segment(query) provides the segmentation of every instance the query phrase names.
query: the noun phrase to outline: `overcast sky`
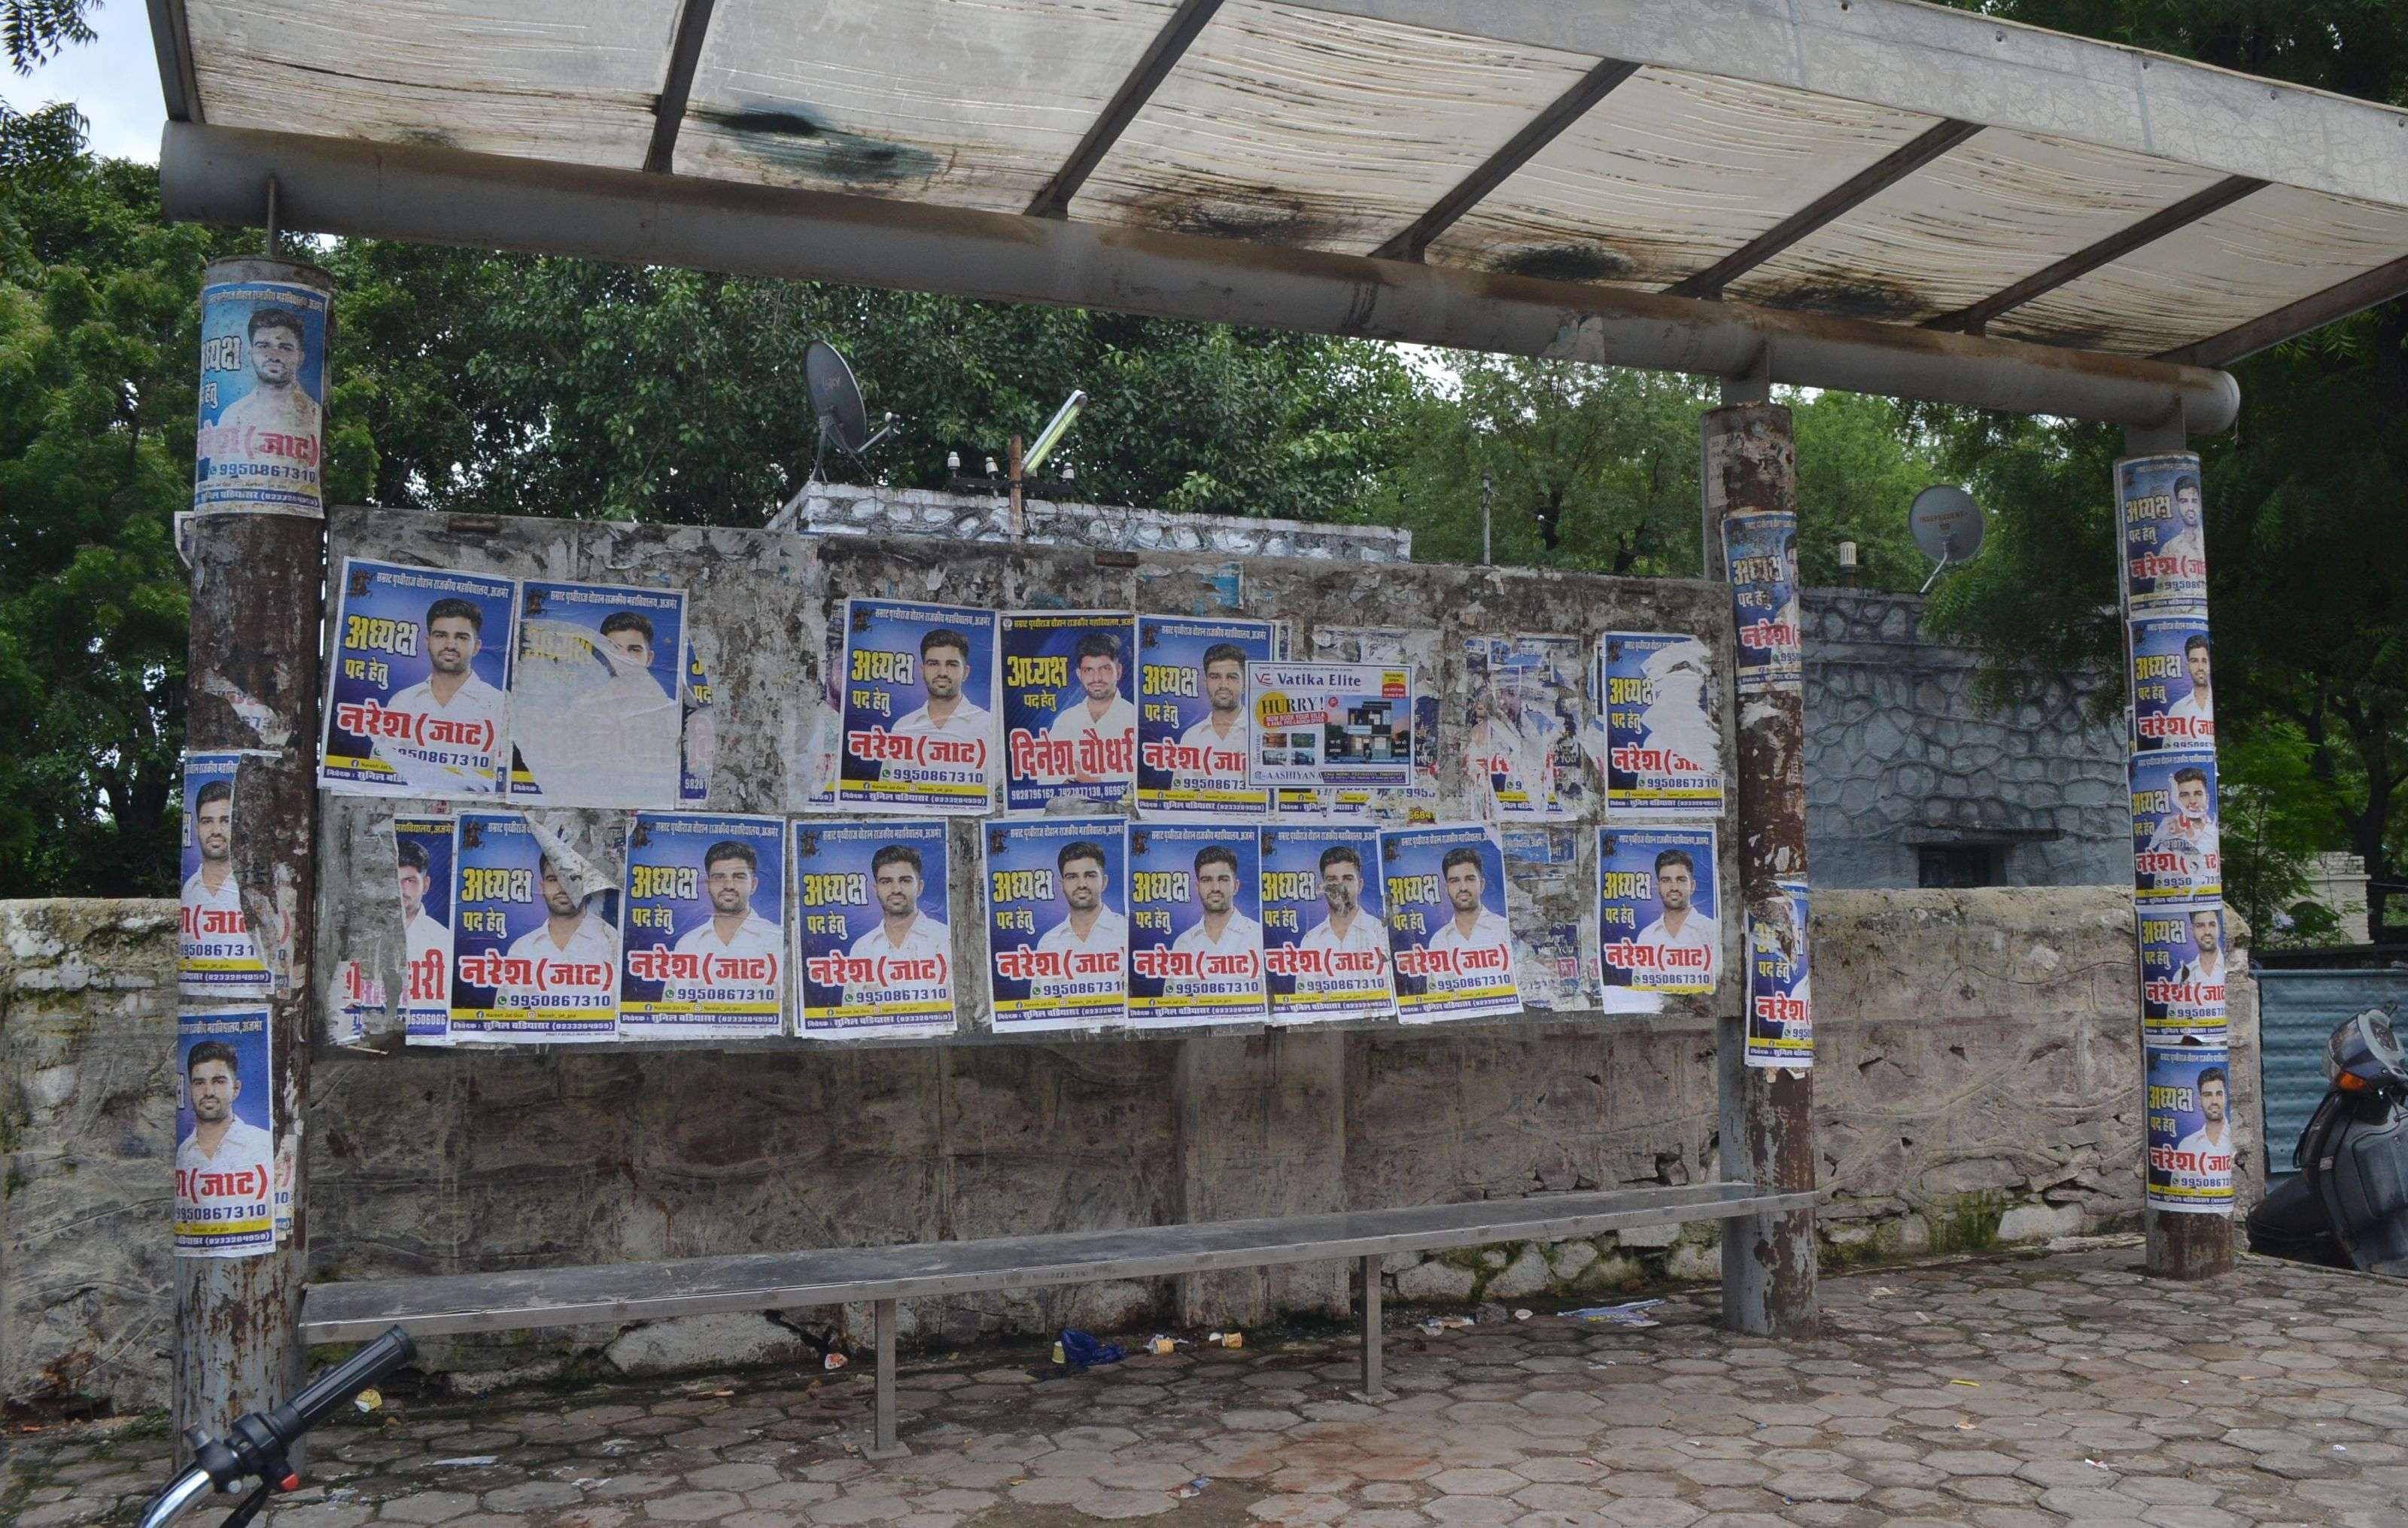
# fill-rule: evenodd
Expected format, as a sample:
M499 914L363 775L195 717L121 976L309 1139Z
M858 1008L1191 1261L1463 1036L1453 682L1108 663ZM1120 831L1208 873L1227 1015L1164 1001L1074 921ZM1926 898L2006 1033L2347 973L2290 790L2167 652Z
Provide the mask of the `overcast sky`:
M155 53L151 44L147 9L140 0L103 0L90 15L98 40L67 47L60 57L22 77L0 65L0 97L20 110L30 111L58 101L72 101L90 121L90 146L96 154L156 163L165 115Z

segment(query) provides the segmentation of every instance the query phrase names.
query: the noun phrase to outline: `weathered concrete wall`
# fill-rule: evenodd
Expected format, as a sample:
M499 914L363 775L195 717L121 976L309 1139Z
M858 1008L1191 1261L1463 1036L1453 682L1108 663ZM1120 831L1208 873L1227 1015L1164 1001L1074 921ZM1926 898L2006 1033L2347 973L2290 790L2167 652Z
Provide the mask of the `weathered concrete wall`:
M1924 602L1918 596L1819 588L1803 595L1810 859L1817 887L1917 887L1918 847L1985 844L2002 859L2000 885L2131 885L2131 859L2125 745L2120 730L2089 720L2096 685L2050 681L2038 698L1992 714L1973 695L1980 662L1972 651L1920 636Z
M1078 546L1135 552L1192 552L1253 556L1401 563L1411 561L1412 533L1398 527L1306 523L1281 519L1188 514L1158 510L1029 498L1023 505L1024 540L1030 544ZM998 543L1011 540L1008 501L1004 497L843 484L815 484L793 503L792 528L829 535L923 537L962 541Z
M1713 1029L1701 1014L1383 1031L852 1051L322 1055L312 1081L312 1252L319 1277L346 1277L921 1240L1521 1195L1547 1189L1702 1180L1714 1171ZM1858 1260L2128 1225L2139 1212L2138 1063L2129 898L2110 888L1818 894L1815 906L1826 1257ZM9 1191L0 1210L0 1396L18 1400L76 1388L132 1406L164 1399L172 1080L172 903L0 903L0 1138ZM1344 1269L1328 1266L907 1305L907 1332L922 1341L1168 1319L1255 1322L1270 1312L1344 1309ZM1396 1261L1388 1276L1399 1297L1508 1299L1719 1272L1709 1226ZM796 1311L783 1323L754 1317L516 1335L437 1351L470 1385L555 1371L576 1353L631 1368L796 1357L836 1313ZM2236 980L2230 1002L2245 1205L2260 1185L2256 987Z

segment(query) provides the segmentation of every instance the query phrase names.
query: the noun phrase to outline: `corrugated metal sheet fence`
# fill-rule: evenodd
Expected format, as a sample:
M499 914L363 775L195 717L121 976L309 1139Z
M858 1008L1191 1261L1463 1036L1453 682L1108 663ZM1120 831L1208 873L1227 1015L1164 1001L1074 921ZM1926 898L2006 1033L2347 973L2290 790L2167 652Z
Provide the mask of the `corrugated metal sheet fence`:
M2345 970L2273 969L2260 966L2251 972L2259 987L2264 1137L2269 1178L2290 1173L2292 1147L2327 1088L2322 1063L2328 1037L2342 1021L2369 1008L2388 1008L2396 1015L2408 1011L2408 969Z

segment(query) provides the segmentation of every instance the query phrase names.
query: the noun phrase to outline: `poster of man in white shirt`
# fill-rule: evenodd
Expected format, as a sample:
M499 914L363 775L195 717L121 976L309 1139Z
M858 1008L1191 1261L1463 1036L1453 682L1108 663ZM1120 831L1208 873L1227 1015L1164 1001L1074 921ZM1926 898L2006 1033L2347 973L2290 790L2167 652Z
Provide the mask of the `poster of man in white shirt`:
M2199 750L2213 748L2215 739L2212 644L2205 618L2195 613L2136 616L2129 624L2134 746L2140 752Z
M947 827L941 820L851 824L813 821L793 826L802 1037L843 1040L869 1034L943 1034L956 1029L953 930L945 916L950 890Z
M1135 643L1135 617L1126 612L1017 612L999 616L999 636L1007 762L1006 806L1010 812L1089 811L1114 807L1126 800L1136 786L1138 720L1129 656Z
M454 912L451 1033L453 1041L559 1044L609 1041L617 1035L620 943L616 928L621 887L613 883L580 895L595 877L590 871L563 871L524 817L515 813L462 812L456 821L452 905Z
M993 787L1003 776L994 712L997 616L991 611L896 600L848 598L842 609L843 643L838 690L842 726L833 801L838 809L984 815L992 805Z
M397 817L394 820L405 950L401 1008L407 1045L448 1046L452 940L448 913L454 824L449 817Z
M2146 1047L2148 1160L2145 1185L2148 1203L2157 1209L2194 1213L2230 1214L2233 1194L2232 1171L2235 1151L2229 1052L2223 1045L2150 1045Z
M509 747L504 687L515 617L515 584L504 578L351 558L343 563L319 774L321 786L338 793L443 799L496 795L500 790Z
M1137 618L1139 734L1138 803L1141 814L1261 817L1268 809L1269 792L1250 782L1249 762L1253 738L1246 689L1248 663L1271 658L1278 640L1272 622L1238 619L1192 619L1141 614Z
M179 1017L180 1101L175 1157L176 1252L179 1257L234 1257L256 1255L274 1247L278 1162L273 1141L268 1013L264 1009L187 1013Z
M1381 836L1391 947L1401 1022L1415 1023L1512 1015L1522 1011L1507 907L1501 841L1494 825L1443 826L1385 829Z
M1634 830L1605 828L1598 831L1599 946L1604 987L1642 992L1700 994L1713 992L1719 976L1722 932L1716 918L1716 831L1710 824L1692 827L1656 827Z
M624 952L620 992L620 1019L623 1034L667 1040L746 1039L781 1031L787 942L783 925L785 827L781 818L709 814L638 813L631 837L622 900Z
M188 754L183 771L184 816L178 958L179 989L187 998L235 999L264 997L271 991L271 979L251 930L233 863L235 784L241 756L231 751Z
M987 931L996 1028L1006 1032L1095 1028L1122 1023L1126 1018L1128 939L1125 819L1046 817L992 823L983 829Z
M2221 896L2220 831L2216 815L2215 757L2211 753L2183 754L2154 753L2134 756L2130 762L2131 798L2135 840L2136 892L2141 901L2207 901Z
M305 284L263 281L212 281L202 289L201 357L193 506L265 510L315 517L322 512L323 412L328 293Z
M1259 845L1256 831L1218 825L1142 824L1129 829L1130 1012L1140 1028L1169 1029L1262 1019L1268 1016L1259 900Z
M1263 938L1270 1015L1273 1022L1291 1023L1391 1016L1396 1006L1383 901L1376 870L1380 862L1377 829L1332 824L1267 827L1260 831Z

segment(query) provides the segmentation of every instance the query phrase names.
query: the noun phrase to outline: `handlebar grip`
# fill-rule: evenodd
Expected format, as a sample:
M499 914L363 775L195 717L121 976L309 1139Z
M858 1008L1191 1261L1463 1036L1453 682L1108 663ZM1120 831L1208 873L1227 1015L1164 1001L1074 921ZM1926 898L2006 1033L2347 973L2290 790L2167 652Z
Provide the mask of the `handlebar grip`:
M273 1416L286 1446L325 1420L366 1388L401 1368L416 1356L415 1345L404 1330L396 1324L340 1365L319 1377L285 1405L279 1407Z

